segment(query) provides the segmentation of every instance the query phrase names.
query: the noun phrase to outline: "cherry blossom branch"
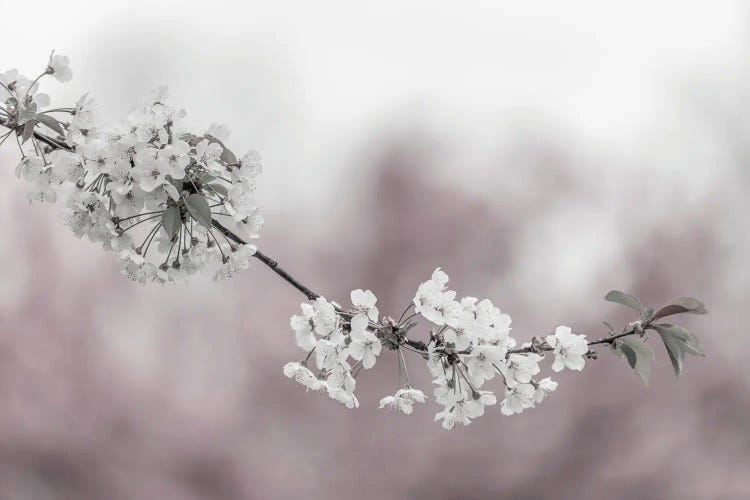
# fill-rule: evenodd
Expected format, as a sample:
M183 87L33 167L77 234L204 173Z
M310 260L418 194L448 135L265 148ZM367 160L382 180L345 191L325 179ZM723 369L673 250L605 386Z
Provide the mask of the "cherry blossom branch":
M296 279L279 265L278 262L257 249L253 256L264 264L291 285L305 295L308 300L314 300L321 295L317 294ZM33 131L33 137L50 147L53 150L64 150L70 152L74 151L74 149L47 136L37 131ZM249 243L241 238L221 224L218 220L213 220L212 225L230 239L239 244L244 245ZM19 134L23 127L10 127L4 119L0 117L0 125L4 126Z
M277 261L264 254L257 248L253 256L259 260L296 289L302 293L309 300L314 300L321 296L307 287L278 265ZM239 244L248 244L247 242L221 224L218 220L213 220L212 225L228 238Z
M68 151L73 151L70 147L62 143L60 143L44 134L35 130L33 133L33 137L38 141L43 143L47 145L53 149L62 149ZM1 117L0 118L0 125L14 132L19 133L23 132L23 127L19 126L11 126L7 120Z
M372 291L359 289L351 291L351 308L345 309L309 288L249 242L258 237L263 220L253 196L256 178L263 170L259 154L251 150L239 159L221 142L230 134L226 127L214 124L200 136L186 132L178 123L186 114L166 104L167 91L161 88L120 122L102 126L96 103L85 95L71 108L46 109L50 97L37 93L38 82L47 74L64 83L72 77L66 57L53 54L43 73L31 81L13 69L0 75L0 125L10 130L0 138L0 145L13 134L22 156L15 175L34 185L28 199L55 203L59 195L64 201L62 219L76 236L85 237L116 254L124 274L139 283L180 283L203 268L216 270L215 278L224 278L248 267L253 256L308 299L301 306L302 313L290 318L297 345L306 353L301 361L286 363L283 373L311 390L320 391L351 409L360 405L353 391L360 373L373 367L381 350L395 352L399 370L396 394L382 398L379 405L408 413L427 396L411 385L403 349L420 355L433 377L435 400L445 408L434 417L447 429L470 423L500 400L482 385L499 375L504 388L500 411L509 416L534 407L557 387L557 382L539 375L547 351L554 357L551 370L582 370L587 359L597 359L591 346L607 344L647 383L653 352L648 344L647 330L658 332L678 376L688 355L703 356L699 339L679 326L662 322L662 318L683 313L706 314L702 302L692 298L679 298L656 310L643 306L635 296L612 290L604 299L629 307L640 316L617 334L609 323L609 336L592 341L564 326L558 326L552 335L534 338L519 347L511 334L511 318L488 299L456 298L456 291L447 289L448 277L439 267L419 288L398 320L380 314ZM433 324L426 342L408 338L418 319ZM70 114L68 123L49 115L54 112Z
M555 349L538 337L534 337L530 346L512 349L508 350L508 356L512 354L534 353L538 353L546 351L552 351ZM590 346L602 344L606 344L613 345L617 339L629 336L638 333L643 334L643 328L639 330L634 324L630 324L628 329L618 334L610 334L609 336L596 340L589 341L586 345Z

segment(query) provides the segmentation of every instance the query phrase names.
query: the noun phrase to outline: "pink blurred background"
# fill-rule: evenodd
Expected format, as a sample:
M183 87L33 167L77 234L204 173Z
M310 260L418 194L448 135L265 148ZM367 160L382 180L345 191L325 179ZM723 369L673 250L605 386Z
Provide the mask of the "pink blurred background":
M287 322L303 298L259 264L229 282L141 288L121 277L113 256L71 236L48 206L26 204L24 186L12 175L18 154L6 145L0 152L0 457L0 499L142 499L393 498L476 499L487 498L750 498L750 386L746 359L750 342L740 312L748 310L750 111L747 7L741 2L631 2L620 7L592 2L492 2L264 3L132 2L4 3L2 67L35 73L53 48L71 57L74 82L44 88L58 105L91 91L110 120L119 117L157 85L169 83L174 105L187 108L189 125L201 132L214 120L231 126L230 148L261 150L266 168L258 186L267 221L259 246L301 280L329 298L344 301L352 288L372 288L384 313L397 316L435 266L443 266L459 294L488 297L513 317L514 335L524 341L564 323L595 338L605 334L602 319L620 325L629 319L625 311L600 299L611 288L625 289L654 305L680 294L703 298L711 314L681 321L702 338L707 358L692 359L678 382L660 344L650 387L643 387L624 362L605 352L581 373L560 373L558 391L537 409L509 418L494 409L467 428L448 433L431 420L438 409L431 401L407 417L376 410L379 398L393 391L397 364L388 352L357 384L361 406L356 412L305 391L282 376L281 366L300 357ZM418 359L407 359L416 385L431 394L430 380Z

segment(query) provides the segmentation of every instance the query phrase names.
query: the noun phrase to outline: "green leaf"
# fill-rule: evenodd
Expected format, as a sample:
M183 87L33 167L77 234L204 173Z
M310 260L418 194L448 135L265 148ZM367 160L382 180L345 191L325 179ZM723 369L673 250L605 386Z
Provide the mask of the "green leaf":
M612 302L618 303L626 306L638 312L643 308L642 304L635 296L616 290L612 290L605 296L605 300Z
M194 173L195 177L205 184L209 183L215 180L216 176L204 171L199 171Z
M689 313L701 315L708 313L704 305L697 299L690 297L681 297L671 301L670 303L660 308L654 315L652 320L656 320L671 315L683 313Z
M625 357L627 361L631 368L635 369L637 362L637 352L633 351L631 347L625 344L621 344L619 347L620 350Z
M222 153L220 157L221 162L227 165L237 165L238 161L235 155L224 145L222 141L210 135L206 135L205 138L209 140L209 142L214 143L218 143L222 148Z
M172 205L165 210L162 216L161 223L162 221L162 226L165 230L170 238L173 239L178 233L182 224L182 220L179 207Z
M185 205L193 219L194 219L205 227L210 229L212 220L211 211L208 203L205 197L195 193L188 196L185 200Z
M686 354L690 354L696 356L705 356L701 345L698 339L693 335L683 328L675 325L665 324L651 325L651 327L658 332L664 344L670 358L675 373L678 378L684 367Z
M18 120L19 125L23 125L34 119L37 111L37 104L34 102L32 102L27 106L19 109Z
M22 134L22 143L26 143L33 135L34 131L34 121L28 121L24 126Z
M35 116L35 120L51 129L60 135L64 135L64 131L62 127L58 121L53 117L46 114L40 113Z
M222 141L212 136L207 134L204 136L196 136L192 134L185 134L181 137L191 146L196 147L202 140L207 139L211 143L218 143L222 148L222 153L219 160L226 165L237 165L238 161L235 155L226 147Z
M186 133L181 136L181 139L188 143L191 147L196 147L197 145L204 138L194 135L195 134Z
M170 175L167 180L175 187L178 192L182 192L184 185L183 179L173 179Z
M626 359L631 368L633 368L644 384L648 386L650 375L650 363L654 356L653 351L648 344L637 338L628 337L623 338L618 341L615 349L618 354Z
M222 184L218 183L213 183L208 185L210 187L209 191L212 190L218 194L223 197L226 197L228 193L226 186Z
M641 313L641 318L640 318L642 323L645 324L652 320L653 318L654 313L654 309L652 308L644 308L642 312Z

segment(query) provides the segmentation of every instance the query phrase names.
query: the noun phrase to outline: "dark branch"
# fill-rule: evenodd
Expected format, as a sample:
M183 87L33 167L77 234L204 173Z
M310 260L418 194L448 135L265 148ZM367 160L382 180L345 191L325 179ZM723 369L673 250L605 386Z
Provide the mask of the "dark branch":
M314 292L301 283L280 267L276 261L269 257L259 250L253 255L295 288L305 295L308 300L314 300L321 296ZM248 243L228 229L219 222L215 220L211 224L229 239L239 244L246 244Z
M58 142L54 139L49 137L44 134L35 131L33 135L36 140L45 144L54 150L57 149L61 149L69 151L72 151L72 148L62 143ZM8 125L4 118L0 117L0 125L15 131L17 134L18 129L14 127Z

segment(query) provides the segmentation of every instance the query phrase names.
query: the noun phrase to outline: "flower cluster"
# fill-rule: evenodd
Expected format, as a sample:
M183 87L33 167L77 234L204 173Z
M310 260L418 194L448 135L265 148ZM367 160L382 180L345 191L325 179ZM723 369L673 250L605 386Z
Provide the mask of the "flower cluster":
M427 365L434 379L436 401L444 406L444 410L436 415L435 420L442 420L443 427L449 429L459 425L468 425L473 419L483 415L486 407L497 404L497 398L493 392L485 389L485 383L500 375L505 385L504 398L499 407L504 415L519 413L540 403L546 394L556 389L557 383L547 378L538 381L534 379L541 371L539 364L543 359L542 349L533 348L531 344L525 344L514 352L517 343L510 335L511 318L487 299L480 300L469 296L456 301L456 292L446 289L449 277L438 268L429 280L421 284L413 301L416 312L439 327L431 333L428 348L429 356ZM570 328L560 326L554 334L547 337L548 346L555 349L556 361L552 368L559 372L558 363L577 369L582 368L588 348L585 336L572 334Z
M558 387L550 377L538 379L543 353L549 351L554 355L553 371L565 369L582 370L589 346L584 335L574 335L569 327L561 326L551 335L516 348L517 342L510 336L511 318L487 299L481 300L471 297L456 299L456 292L447 289L448 276L438 268L429 280L420 285L412 302L398 321L388 318L378 319L375 296L369 291L356 290L351 293L352 308L346 311L322 298L301 305L303 314L292 316L291 323L299 347L308 354L304 361L286 364L284 374L296 380L309 389L321 391L353 408L359 404L354 394L355 380L361 368L370 369L384 346L396 353L399 372L396 393L380 399L380 406L411 415L415 403L423 403L427 399L422 391L413 387L408 376L404 351L420 354L433 378L435 401L444 408L434 416L447 429L470 424L472 420L484 414L485 407L496 405L499 398L484 385L499 375L504 384L504 396L499 406L501 414L510 415L532 408ZM412 320L420 316L433 324L427 341L415 341L406 336L416 324ZM317 374L308 367L309 359L314 355ZM347 361L348 356L357 362L353 367Z
M159 88L146 102L132 110L123 120L110 124L102 123L97 103L85 94L73 108L45 109L51 100L45 95L37 92L41 78L49 74L64 83L73 77L66 57L53 54L45 71L32 82L13 69L0 75L0 123L10 130L0 140L16 137L22 156L15 173L32 185L28 200L60 203L62 220L77 237L85 237L117 255L124 274L138 282L182 282L200 270L209 269L218 279L248 267L256 248L246 242L257 237L263 223L254 195L256 179L262 170L260 155L252 150L239 159L223 144L229 133L226 127L214 125L202 135L191 134L181 125L186 112L168 105L166 88Z
M297 344L302 350L308 353L304 361L287 363L284 368L284 374L289 378L293 378L310 390L326 392L330 398L337 400L349 408L359 407L359 403L354 393L357 376L362 369L369 369L373 367L382 349L381 340L372 332L378 325L378 310L376 306L377 299L371 291L355 290L351 292L352 308L346 313L337 305L319 296L312 304L306 302L301 305L302 313L291 317L290 324L295 333ZM307 367L313 353L317 375ZM353 364L349 363L349 358L353 360Z

